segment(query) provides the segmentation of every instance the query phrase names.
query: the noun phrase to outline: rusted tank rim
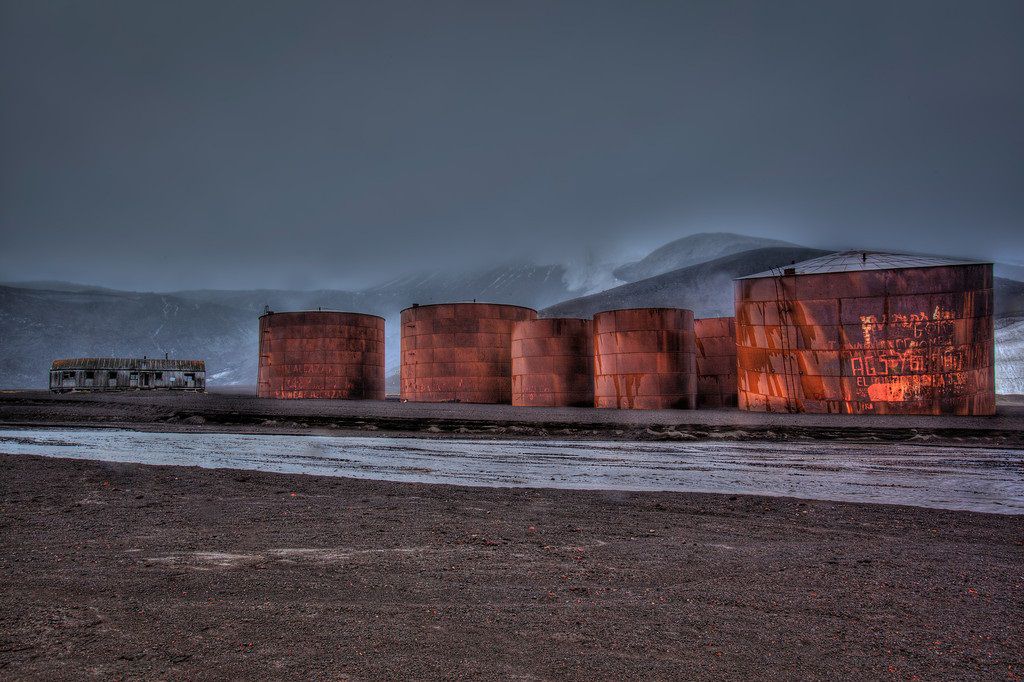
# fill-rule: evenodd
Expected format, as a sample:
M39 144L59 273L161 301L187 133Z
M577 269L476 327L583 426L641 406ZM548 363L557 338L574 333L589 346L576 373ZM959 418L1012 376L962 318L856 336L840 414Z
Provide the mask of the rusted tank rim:
M623 308L604 310L595 313L595 316L610 313L626 311L679 311L692 312L692 310L687 308L671 307L626 307L628 308Z
M259 318L287 315L317 313L350 315L376 318L382 320L386 319L382 316L368 313L351 311L320 309L322 310L300 310L278 311L273 311L261 314Z
M585 322L592 321L592 318L588 317L564 317L559 316L555 317L539 317L534 320L525 320L536 322L550 320L580 321Z
M516 308L531 311L537 314L537 310L529 307L514 304L498 303L478 301L455 301L451 302L428 304L418 304L405 308L399 311L403 313L410 310L444 306L451 306L455 305L462 306L492 306L512 308ZM544 318L547 319L554 319L552 318Z
M994 266L994 263L985 261L964 261L960 262L952 262L945 264L897 266L889 268L874 268L861 270L809 272L785 274L784 269L793 265L778 266L779 273L760 273L733 278L734 282L749 280L770 279L781 277L805 277L842 274L869 274L897 271L945 268L965 266L983 266L987 265ZM796 263L797 268L801 263Z

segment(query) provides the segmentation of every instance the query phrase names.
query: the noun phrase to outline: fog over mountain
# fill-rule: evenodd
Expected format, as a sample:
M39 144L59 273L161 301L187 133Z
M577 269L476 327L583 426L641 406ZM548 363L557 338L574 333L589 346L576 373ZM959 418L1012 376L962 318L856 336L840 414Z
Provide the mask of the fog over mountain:
M690 301L700 310L726 311L727 281L765 249L870 249L997 261L1000 278L1024 280L1024 3L1014 0L973 3L938 0L831 2L638 2L595 0L301 2L0 0L0 282L32 282L0 291L0 385L42 385L50 358L61 355L156 354L196 355L210 360L212 385L255 381L255 316L264 308L341 308L375 312L389 319L388 369L397 368L397 311L413 303L476 298L545 308L586 309L615 300ZM1009 321L999 328L1006 339L1019 328Z
M692 264L624 284L613 273L623 265L591 263L584 277L578 266L519 263L463 272L448 270L406 276L360 290L185 290L169 293L138 293L63 282L36 282L0 287L0 387L45 387L50 362L57 357L150 355L201 358L207 360L210 386L254 386L258 360L257 319L266 306L278 311L324 308L378 314L386 318L386 363L390 392L397 392L400 340L399 311L412 304L475 300L523 305L539 309L542 316L588 317L600 310L628 307L663 306L692 308L699 318L732 314L733 279L820 255L826 251L798 246L759 246L766 241L735 234L698 234L672 241L629 267L651 269L679 262ZM1024 282L997 276L996 287L998 390L1004 393L1024 393ZM596 292L589 286L597 281L615 285ZM1013 274L1015 268L999 266L996 271Z

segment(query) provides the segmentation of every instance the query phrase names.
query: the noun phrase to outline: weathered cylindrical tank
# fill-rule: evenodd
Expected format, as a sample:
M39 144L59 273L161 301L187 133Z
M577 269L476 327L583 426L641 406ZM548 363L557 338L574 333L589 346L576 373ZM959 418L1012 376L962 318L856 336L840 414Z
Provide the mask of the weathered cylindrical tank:
M414 306L401 311L401 369L400 390L403 401L428 402L511 403L511 334L515 321L536 319L536 310L512 305L477 303L451 303Z
M737 405L737 372L735 318L730 317L696 319L694 323L694 328L696 340L697 396L698 407L728 407Z
M755 411L831 413L992 415L995 410L994 376L993 279L992 264L880 253L845 252L737 280L735 290L738 349L738 387L740 408Z
M548 318L518 321L513 325L511 341L512 404L522 406L563 406L592 407L594 399L593 382L593 329L591 320L569 318Z
M382 400L385 396L384 319L378 316L356 313L328 311L269 312L260 317L259 362L257 395L262 398L296 399L309 398Z
M601 408L647 409L694 409L696 405L697 382L696 375L694 323L693 313L689 310L668 308L642 308L601 312L594 316L594 378L595 406Z

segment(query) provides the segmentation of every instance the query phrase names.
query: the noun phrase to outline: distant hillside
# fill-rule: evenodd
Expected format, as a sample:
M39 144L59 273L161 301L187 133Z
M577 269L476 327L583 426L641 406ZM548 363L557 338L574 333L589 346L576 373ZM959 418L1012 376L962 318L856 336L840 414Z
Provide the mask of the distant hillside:
M166 352L173 357L206 359L209 381L214 384L254 384L257 359L257 331L253 316L245 312L212 303L195 302L164 294L145 294L104 290L62 291L0 287L0 387L46 387L50 361L62 357L103 356L139 356L162 357Z
M542 307L574 295L565 282L565 269L559 265L514 264L471 272L442 272L404 277L362 291L214 290L192 290L161 294L127 292L61 282L35 282L17 286L0 286L0 387L46 387L49 364L56 357L162 355L207 359L210 385L255 385L258 361L257 319L266 304L275 310L336 309L377 314L386 317L386 362L388 374L395 377L399 364L400 337L399 310L413 304L474 300Z
M721 258L732 254L770 247L796 247L797 245L779 240L761 238L731 233L699 233L675 240L655 250L641 260L624 265L614 270L615 277L626 282L634 282L701 263Z
M995 315L1000 316L1014 314L1024 315L1024 282L998 277L994 277L994 293Z
M620 286L594 295L572 299L542 310L542 316L589 317L602 310L633 307L681 307L691 309L700 317L731 315L733 308L733 278L756 273L770 268L824 255L827 251L798 247L766 247L738 253Z
M994 265L994 276L1020 281L1024 281L1024 266L997 262Z
M137 293L64 282L32 282L0 287L0 387L46 387L48 365L56 357L99 355L197 357L208 361L210 386L254 386L257 366L257 319L265 304L278 311L322 308L365 312L386 317L386 361L390 392L397 391L400 342L399 310L413 304L476 300L532 306L546 315L589 316L602 309L637 306L679 306L691 308L702 316L732 314L732 278L821 255L826 252L741 235L703 234L676 240L629 267L634 274L648 268L655 270L673 262L687 262L686 266L580 298L605 282L616 282L611 266L589 261L572 266L523 263L404 276L360 291L218 290L191 290L166 293ZM999 321L998 344L1000 391L1024 392L1024 348L1020 320L1024 315L1024 283L1005 278L1016 266L1000 266L996 295L997 315L1018 315ZM721 254L744 244L756 244L755 249Z

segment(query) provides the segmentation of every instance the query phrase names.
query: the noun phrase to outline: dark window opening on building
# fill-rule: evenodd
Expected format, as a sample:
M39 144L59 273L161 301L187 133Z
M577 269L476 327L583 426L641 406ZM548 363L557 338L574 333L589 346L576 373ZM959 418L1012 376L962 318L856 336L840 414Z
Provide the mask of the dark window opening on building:
M163 372L155 372L154 376L156 381L161 381L163 380L162 373Z

